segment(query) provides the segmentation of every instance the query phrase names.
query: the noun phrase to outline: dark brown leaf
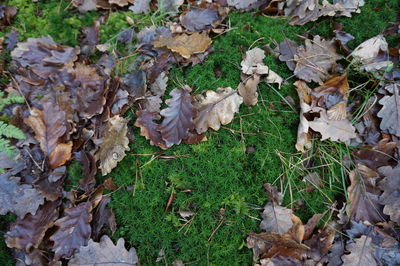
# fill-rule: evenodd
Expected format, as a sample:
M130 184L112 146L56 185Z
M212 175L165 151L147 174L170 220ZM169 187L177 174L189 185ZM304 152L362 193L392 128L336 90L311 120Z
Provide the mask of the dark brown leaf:
M139 110L136 112L137 118L137 119L135 123L135 126L140 127L141 131L141 136L143 136L147 139L150 140L150 144L153 145L157 146L163 149L166 149L167 147L164 140L162 139L161 134L158 130L159 128L159 124L155 123L154 120L158 120L162 117L158 114L153 112L149 112L146 110Z
M171 91L170 95L173 98L166 100L167 108L163 109L160 113L164 118L162 123L159 128L163 139L167 147L170 147L175 144L180 144L182 140L188 138L188 134L189 130L193 130L194 128L193 118L195 114L195 110L192 101L193 98L190 94L191 89L186 85L183 89L175 89Z
M69 258L73 255L74 251L78 250L81 246L86 245L91 233L90 223L92 219L92 215L90 213L92 209L92 204L89 202L85 202L80 204L75 207L67 208L64 212L64 216L56 221L55 224L58 227L56 232L49 239L54 242L52 250L55 252L55 256L57 259L62 258Z
M92 227L92 239L96 240L96 241L100 239L100 236L104 233L106 233L107 229L111 230L113 234L116 230L116 226L115 215L112 209L110 209L106 207L109 202L110 202L110 198L107 196L103 196L100 202L93 212L93 217L91 225Z
M10 231L6 233L6 242L8 247L11 248L23 249L28 252L33 248L38 248L47 230L52 227L55 221L59 217L58 208L61 201L54 201L50 202L47 202L38 209L35 215L28 214L22 219L17 219L17 221L11 225Z

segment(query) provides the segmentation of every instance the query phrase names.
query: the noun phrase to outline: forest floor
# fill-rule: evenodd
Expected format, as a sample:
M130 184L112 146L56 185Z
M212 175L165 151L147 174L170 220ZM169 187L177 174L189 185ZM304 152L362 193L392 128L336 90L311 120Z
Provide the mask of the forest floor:
M164 151L150 144L140 133L140 128L134 127L135 117L134 109L125 113L130 120L128 126L134 137L126 156L111 173L104 177L97 176L98 183L111 177L118 189L114 191L106 191L111 197L111 206L116 215L117 229L112 236L113 241L123 236L128 245L136 248L142 265L154 265L162 250L164 254L158 264L169 265L178 259L189 265L250 265L252 261L252 251L246 247L246 233L259 232L260 214L267 199L263 184L268 183L276 185L284 195L283 205L293 209L298 217L305 221L318 213L325 213L321 223L330 219L329 212L324 212L338 199L345 198L348 172L343 165L344 158L350 154L352 147L333 142L316 140L308 156L317 162L315 167L326 166L321 171L323 185L311 193L303 180L304 173L299 166L304 159L295 149L300 112L286 101L291 98L298 104L297 94L293 83L295 79L284 63L267 54L264 63L288 82L279 89L274 85L263 83L258 86L259 101L257 105L250 107L242 106L232 122L219 130L206 132L207 141L192 145L178 145ZM228 32L212 38L214 50L202 63L192 67L173 67L170 71L166 96L173 89L187 84L197 93L222 87L236 88L240 81L240 64L243 55L248 49L282 41L286 38L301 42L301 35L319 35L328 38L334 36L332 18L325 18L300 26L289 26L287 18L261 15L256 15L252 12L233 12L225 19L230 28ZM4 4L18 7L19 11L13 22L0 36L7 34L13 27L18 29L20 41L24 41L29 37L51 36L58 43L71 46L78 45L81 28L91 25L99 16L95 10L82 14L69 8L69 1L51 0L34 2L22 0L7 0ZM368 39L379 34L397 19L397 1L374 0L368 1L359 14L353 14L351 18L334 19L344 25L343 30L356 38L347 45L352 49ZM129 11L110 11L105 22L100 25L100 42L113 42L113 37L130 26L126 21L126 16L133 17L140 29L153 24L162 25L164 17L137 15ZM82 176L82 167L74 160L68 167L69 186L74 187ZM0 260L2 265L13 264L9 251L1 238ZM126 74L130 61L126 60L120 68L118 75ZM360 81L349 75L350 88L356 87ZM7 231L6 221L13 217L2 218L2 231ZM172 194L175 199L167 212L166 205ZM119 49L127 48L116 43ZM185 218L185 212L191 214Z

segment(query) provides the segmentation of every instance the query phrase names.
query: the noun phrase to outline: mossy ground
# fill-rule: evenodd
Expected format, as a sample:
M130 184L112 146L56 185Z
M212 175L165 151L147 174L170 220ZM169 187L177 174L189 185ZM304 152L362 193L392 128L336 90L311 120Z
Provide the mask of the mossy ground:
M285 198L284 203L296 208L300 199L304 205L296 212L304 221L315 213L325 211L328 204L344 190L340 182L328 183L329 178L323 179L326 183L322 190L306 193L300 174L283 167L278 152L289 162L294 150L299 113L293 111L281 98L289 95L296 99L295 91L291 85L283 85L281 91L272 85L275 90L263 83L259 87L259 103L253 107L242 106L234 121L217 132L211 131L207 133L208 141L195 145L183 145L175 146L162 153L174 159L164 159L150 155L160 151L139 135L139 129L133 127L134 116L130 113L135 140L130 146L131 150L126 157L110 175L121 189L112 193L112 207L116 213L118 229L113 238L124 237L129 244L137 249L142 265L154 265L160 249L165 249L165 258L159 264L172 263L176 258L192 265L249 265L252 261L251 251L245 247L246 232L258 231L260 209L267 199L262 187L262 183L269 182L280 185L282 181ZM312 34L332 35L332 27L330 18L301 27L289 26L286 19L258 16L248 13L233 13L228 19L232 28L230 32L213 39L215 51L201 65L185 68L174 67L170 73L169 90L187 83L196 93L228 86L236 88L240 80L240 63L243 53L251 47L260 47L273 41L280 42L286 37L299 41L298 35L308 31ZM94 11L83 15L66 8L68 1L43 1L37 4L21 0L11 0L6 3L19 6L20 10L14 26L22 30L22 39L50 34L56 41L69 45L76 45L80 27L91 25L98 16ZM397 1L368 1L361 13L349 18L340 18L345 30L357 38L350 44L351 48L377 34L396 19ZM114 13L101 29L101 38L103 42L114 36L128 25L124 18L126 14L134 16L130 11L122 14ZM285 79L293 74L281 63L271 56L267 56L265 63ZM190 211L195 214L188 223L180 220L179 210ZM79 168L74 163L69 172L70 178L76 180L79 176ZM171 210L167 213L165 209L169 196L172 192L176 194ZM328 175L339 175L341 166L336 164ZM0 255L1 261L6 252L2 247ZM143 25L154 18L141 20ZM245 152L250 146L253 152ZM43 16L35 16L40 11ZM295 80L290 79L288 84Z

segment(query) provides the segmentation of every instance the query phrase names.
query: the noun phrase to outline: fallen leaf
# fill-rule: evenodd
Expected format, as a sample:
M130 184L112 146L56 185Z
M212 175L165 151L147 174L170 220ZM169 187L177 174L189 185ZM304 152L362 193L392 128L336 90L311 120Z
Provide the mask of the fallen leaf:
M97 0L72 0L72 4L82 13L93 10L96 10L97 8Z
M350 217L356 221L369 221L370 223L374 223L384 221L383 206L379 202L378 198L380 194L380 190L375 185L378 174L374 171L365 166L358 164L356 169L350 172L349 177L351 183L347 190L348 194L349 204L346 211Z
M116 227L117 227L115 219L115 215L112 209L108 208L107 209L107 205L111 200L109 196L103 195L103 196L97 207L94 209L93 214L93 218L91 223L92 231L91 238L96 241L99 239L102 234L107 232L107 230L111 230L112 234L116 231Z
M364 265L373 266L378 265L374 258L375 248L371 244L372 238L364 235L359 238L353 240L356 242L347 244L346 248L351 254L342 255L343 265L354 266Z
M393 89L389 90L393 93L391 95L387 95L380 99L379 102L382 106L381 110L377 114L378 117L382 118L380 125L381 129L397 136L400 136L400 98L399 94L400 84L396 83L397 84L393 84ZM389 83L386 87L390 87Z
M92 204L89 202L81 203L75 207L68 208L64 210L64 216L56 221L54 226L57 226L57 230L55 232L49 239L54 242L53 248L52 249L55 253L55 258L70 258L76 250L78 250L83 246L87 244L87 240L90 238L91 230L90 223L92 219L92 215L90 213L92 209Z
M237 91L229 87L225 88L220 88L215 91L206 91L206 96L198 95L198 101L195 105L198 112L197 116L194 120L195 126L196 124L196 129L199 134L204 133L209 127L216 131L220 129L221 124L225 125L229 123L233 120L234 114L239 111L239 107L243 101L242 97L237 94Z
M164 94L167 87L168 79L167 73L165 72L161 72L155 80L150 86L150 89L153 94L154 95L162 97Z
M361 12L359 8L360 7L365 5L365 1L363 0L333 0L334 5L335 4L339 4L343 9L340 13L341 16L345 16L350 17L352 12L359 13Z
M190 95L191 87L185 86L181 89L175 89L171 91L170 95L173 98L166 100L167 108L163 109L160 113L164 118L162 123L159 128L163 139L167 147L171 147L173 144L178 145L182 140L187 138L189 130L193 130L194 128L193 118L195 114L195 110L192 102L192 98L194 98Z
M353 58L352 63L361 63L361 70L364 70L368 72L379 70L385 70L389 65L394 64L389 60L388 51L388 45L385 39L382 35L378 35L362 43L357 47L354 50L351 54Z
M300 46L297 50L296 54L294 55L294 59L296 63L294 74L299 78L305 81L309 82L313 81L322 84L329 76L329 72L333 69L336 64L337 60L341 59L341 56L336 53L334 42L325 40L320 37L321 36L316 35L313 40L305 39L305 46Z
M150 140L150 144L153 145L157 146L163 149L166 149L167 147L164 140L162 138L161 134L158 129L159 129L159 124L155 123L154 120L158 120L162 118L159 114L145 110L139 110L136 112L137 118L137 119L135 123L135 126L140 127L141 136L143 136L148 140Z
M304 81L299 80L294 83L300 101L300 120L297 132L297 141L295 146L298 151L305 152L305 149L311 148L311 140L310 142L311 137L308 132L309 130L309 122L304 115L310 111L311 111L311 90Z
M305 229L304 236L304 240L308 240L313 234L313 232L321 218L323 217L323 214L314 214L308 221L304 226L304 231Z
M297 43L289 39L286 39L280 43L279 44L279 51L280 55L279 56L279 60L285 62L287 66L290 70L294 71L296 64L294 60L294 56L296 53L299 46Z
M258 95L257 91L258 85L260 81L260 76L256 74L255 75L240 83L237 89L239 93L243 98L243 102L248 106L250 106L255 105L258 101Z
M129 7L129 10L133 11L133 13L138 14L142 13L146 14L149 12L150 8L150 4L151 0L135 0L132 6Z
M9 33L5 35L7 38L5 42L6 46L6 49L10 51L14 49L14 48L17 44L19 41L18 36L19 38L19 35L16 29L14 27Z
M49 163L51 167L53 169L63 165L68 161L71 159L72 145L72 141L67 142L69 143L64 143L58 144L55 148L51 153L49 157Z
M184 2L184 0L162 0L164 1L159 1L159 8L165 12L178 12L179 8Z
M40 206L35 215L28 214L22 219L18 218L16 222L11 225L10 230L5 236L7 245L10 249L11 248L23 249L28 252L33 248L38 248L44 237L47 230L52 227L55 221L59 217L58 208L61 201L54 201L50 202L46 202L44 205Z
M293 211L285 207L268 203L264 208L264 210L261 215L263 219L260 224L260 228L268 232L272 232L276 233L281 234L287 233L289 229L293 226L292 215L293 217Z
M292 227L284 234L282 235L285 237L293 240L297 242L297 243L301 243L303 241L305 232L305 228L302 222L298 216L292 215L291 219L293 223Z
M315 131L319 132L322 136L321 140L329 139L333 141L339 141L349 143L351 139L356 137L355 129L351 122L346 119L342 120L331 120L329 119L326 111L322 110L320 113L320 117L313 120L309 122L309 127Z
M7 214L9 212L16 214L21 219L28 213L35 215L38 208L44 201L44 197L34 188L30 185L24 184L19 184L19 177L13 177L9 171L5 173L0 175L0 214L3 215Z
M264 66L263 60L265 57L265 51L257 47L247 51L244 57L244 59L241 63L241 69L242 73L249 75L256 74L254 73L261 74L267 74L265 73L257 73L260 71L258 71L261 66ZM268 71L268 70L269 69L265 70Z
M188 12L180 16L180 21L183 26L188 30L192 32L199 32L213 27L213 25L219 18L218 12L212 9L193 8Z
M154 47L158 48L161 47L166 47L172 51L178 53L184 58L188 59L191 55L205 52L211 44L211 38L208 37L206 33L193 33L192 35L184 34L177 35L173 36L162 36L157 40L153 42Z
M148 96L150 97L146 97L146 101L144 105L144 109L148 111L148 112L159 113L161 107L162 101L160 97L161 96Z
M310 257L315 263L316 264L320 263L323 264L329 262L327 255L330 250L331 250L335 236L336 232L334 228L327 226L326 226L316 234L313 235L310 239L305 241L304 244L306 244L310 249L308 252L308 257Z
M383 191L382 195L380 195L379 200L380 203L385 206L383 210L383 213L390 216L391 220L400 225L400 193L398 188L400 187L400 167L393 168L390 166L383 166L378 169L379 173L384 176L383 180L379 182L379 186Z
M287 257L291 257L296 259L301 260L306 257L307 252L309 249L306 245L300 244L293 240L285 238L278 234L274 233L267 232L259 234L250 233L248 234L247 243L248 248L253 248L253 259L257 260L260 255L264 258L270 258L280 256Z
M113 4L117 5L121 7L123 7L127 5L132 4L136 1L134 0L108 0L109 4Z
M227 0L227 4L230 6L234 6L237 9L248 9L252 7L252 5L253 5L260 1L258 0Z
M99 149L95 156L100 160L100 164L99 169L101 169L103 176L111 172L111 170L117 166L117 163L121 161L125 156L125 151L129 151L129 140L126 135L127 135L127 126L128 120L124 118L117 115L109 119L106 124L100 139L95 140L95 144L99 145Z
M137 256L136 251L133 247L128 251L125 247L125 242L123 238L121 238L118 240L116 245L114 245L111 239L106 235L103 235L99 242L94 242L91 238L86 246L81 246L79 250L71 259L68 264L70 266L95 265L139 265L139 261Z

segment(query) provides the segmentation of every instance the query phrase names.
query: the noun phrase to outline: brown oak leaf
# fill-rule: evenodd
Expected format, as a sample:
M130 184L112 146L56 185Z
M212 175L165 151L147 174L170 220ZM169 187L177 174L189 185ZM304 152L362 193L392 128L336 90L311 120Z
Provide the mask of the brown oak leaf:
M355 239L354 243L347 244L346 248L351 254L342 255L343 265L355 266L364 265L373 266L378 265L374 257L375 247L371 244L372 238L368 236L364 235L359 238Z
M237 91L229 87L225 88L220 88L215 91L206 91L206 96L199 95L197 101L196 106L198 113L194 121L196 129L199 134L204 133L209 127L215 130L219 130L221 124L225 125L229 123L233 120L234 113L238 112L240 106L243 101L242 97L237 94Z
M399 192L400 184L400 167L393 168L389 166L383 166L378 169L379 173L385 177L382 181L379 182L379 186L383 191L382 195L380 195L379 199L380 203L384 205L383 213L390 216L391 220L400 225L400 190Z
M399 97L400 82L395 84L386 84L385 89L393 94L383 96L384 97L378 101L382 106L381 110L377 113L377 117L382 118L380 125L381 129L397 136L400 136L400 95Z
M167 108L163 109L160 113L164 118L162 123L159 128L160 133L161 131L162 138L165 142L167 147L170 147L175 144L180 144L182 140L188 138L188 132L194 128L193 118L195 114L195 110L192 102L192 98L193 98L190 94L191 88L185 86L181 89L175 89L171 91L170 95L173 98L166 100Z
M183 26L188 30L192 32L199 32L213 27L213 25L219 18L218 12L212 9L193 8L188 12L180 16L180 21Z
M10 231L6 233L6 242L8 247L11 248L23 249L29 252L33 248L38 248L47 230L52 227L55 221L59 217L58 208L61 202L59 200L47 202L38 209L35 215L28 214L22 219L17 219L17 221L10 226Z
M243 98L243 102L248 106L250 106L255 105L258 101L258 95L257 91L258 85L260 81L260 76L256 74L255 75L240 83L237 89L239 93Z
M297 77L305 81L309 82L313 81L322 84L329 76L329 72L333 69L336 64L336 61L342 57L336 53L334 42L325 40L320 37L321 36L316 35L313 40L307 39L305 41L305 45L298 48L294 58L296 65L294 73Z
M138 127L140 127L141 136L143 136L147 139L150 140L150 144L153 145L157 146L163 149L166 149L167 147L164 140L162 139L161 134L158 130L159 128L159 124L155 123L154 120L158 120L162 118L161 117L160 115L154 112L150 112L146 110L140 110L136 111L137 119L134 125Z
M91 211L92 209L92 204L89 202L81 203L75 207L68 208L64 210L64 216L56 221L54 225L58 227L56 231L49 239L54 242L54 244L52 249L55 253L55 259L64 258L69 258L73 255L74 251L78 250L82 246L86 245L87 241L90 237L91 231L90 223L92 219Z
M188 59L191 55L205 52L212 42L210 37L205 33L193 33L192 35L184 34L177 35L173 36L162 36L157 40L154 41L153 44L156 48L161 47L166 47L172 51L180 54L183 58Z
M117 115L109 119L102 132L101 138L94 141L99 147L99 151L95 154L96 158L100 160L100 164L99 169L101 169L103 176L111 172L112 169L116 167L118 162L119 162L126 156L125 151L129 151L129 140L127 136L128 127L127 129L128 118L126 119Z
M264 207L264 211L261 215L263 219L260 224L260 228L268 232L272 232L280 234L286 233L293 226L292 215L293 217L293 212L291 209L281 206L269 203Z
M69 262L68 266L95 265L131 265L135 266L139 265L139 261L137 256L136 251L133 247L128 251L125 247L125 242L123 238L121 238L118 240L116 245L114 245L111 239L105 234L100 240L100 242L94 242L91 238L89 241L87 246L81 246L78 252L73 256Z

